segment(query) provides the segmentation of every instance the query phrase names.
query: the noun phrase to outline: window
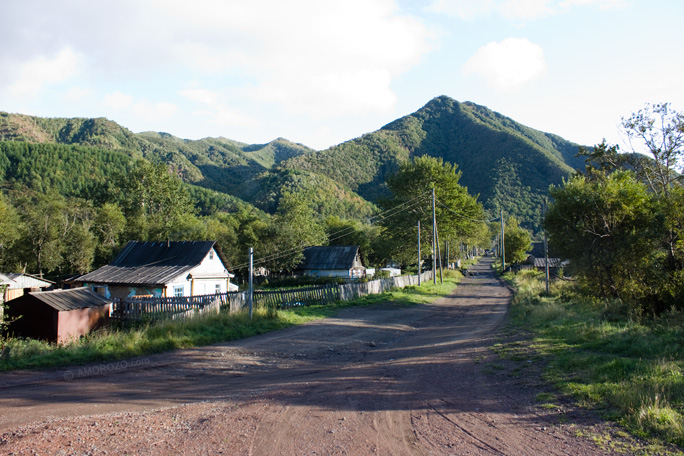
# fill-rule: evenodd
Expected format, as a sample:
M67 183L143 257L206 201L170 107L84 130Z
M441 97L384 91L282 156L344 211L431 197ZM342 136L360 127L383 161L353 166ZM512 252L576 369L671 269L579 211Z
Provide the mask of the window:
M220 284L216 284L215 287L215 293L219 294L220 292L221 294L221 286Z
M174 296L177 297L183 297L184 295L184 286L180 285L182 286L174 286Z
M209 253L209 259L212 260L214 259L214 253L213 248Z
M99 294L106 297L106 287L102 286L93 286L93 291L94 291Z

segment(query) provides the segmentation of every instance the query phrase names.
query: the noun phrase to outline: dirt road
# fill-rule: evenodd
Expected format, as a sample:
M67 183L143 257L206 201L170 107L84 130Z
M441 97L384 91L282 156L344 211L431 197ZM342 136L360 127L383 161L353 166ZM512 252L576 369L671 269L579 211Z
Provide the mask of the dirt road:
M453 295L427 305L407 307L388 305L362 309L348 309L333 318L245 340L116 363L75 367L53 372L0 374L0 454L126 454L333 455L580 455L605 454L588 441L576 436L574 425L557 412L539 408L533 399L538 391L521 374L513 375L497 362L490 351L504 322L511 292L491 274L490 263L486 259L472 269Z

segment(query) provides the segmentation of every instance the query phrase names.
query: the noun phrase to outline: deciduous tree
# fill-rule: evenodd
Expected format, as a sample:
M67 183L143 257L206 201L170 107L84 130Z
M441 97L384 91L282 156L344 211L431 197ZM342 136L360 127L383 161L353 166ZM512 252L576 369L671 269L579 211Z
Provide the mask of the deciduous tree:
M434 187L436 202L435 206L439 240L456 240L470 236L474 233L484 217L484 210L474 197L467 193L467 189L458 183L461 175L456 166L445 162L440 158L423 156L401 163L398 171L387 179L387 185L393 196L379 202L380 207L388 214L381 223L384 229L383 235L387 240L386 244L390 249L389 253L391 257L405 264L415 262L416 254L416 228L419 220L421 224L421 240L424 252L430 252L432 241L432 203L431 194Z

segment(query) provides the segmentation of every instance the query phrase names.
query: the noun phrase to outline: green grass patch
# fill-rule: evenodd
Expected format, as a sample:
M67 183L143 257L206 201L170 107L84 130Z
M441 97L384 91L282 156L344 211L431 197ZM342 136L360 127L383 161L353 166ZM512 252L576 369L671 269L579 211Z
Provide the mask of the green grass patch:
M635 436L647 439L656 447L661 444L684 446L684 315L670 314L655 319L635 321L619 303L606 303L582 295L572 281L555 280L546 297L543 276L533 271L523 271L512 278L517 291L512 306L513 324L534 334L531 347L548 360L544 375L545 379L554 383L562 394L572 394L580 405L600 410L606 418L616 421ZM509 356L519 348L515 345L494 346L494 350Z
M244 338L335 315L343 308L391 303L395 305L412 305L430 302L453 291L460 279L461 274L450 270L444 277L444 283L433 285L431 281L419 287L415 286L395 290L379 295L369 295L357 300L326 305L316 305L276 311L256 308L251 321L246 312L231 315L227 312L211 315L203 315L192 319L154 323L141 326L122 329L103 329L67 344L52 344L37 340L11 338L3 341L4 354L0 361L0 370L6 370L65 366L121 359L179 349L195 347Z

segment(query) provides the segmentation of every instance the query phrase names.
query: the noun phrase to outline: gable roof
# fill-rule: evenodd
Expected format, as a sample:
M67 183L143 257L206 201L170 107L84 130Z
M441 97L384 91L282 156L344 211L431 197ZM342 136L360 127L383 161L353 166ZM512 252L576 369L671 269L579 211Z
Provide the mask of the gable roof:
M76 289L55 290L51 291L29 292L28 295L59 311L66 311L94 307L103 306L113 302L87 288L74 288Z
M297 269L304 270L347 270L352 268L355 260L359 252L359 246L316 246L307 248L303 251L304 259Z
M46 288L54 286L55 282L50 281L26 274L18 273L9 273L5 275L14 282L10 287L12 289L37 288Z
M78 278L77 281L83 283L129 284L144 285L163 285L200 264L215 245L215 241L152 242L151 242L129 241L116 258L109 264ZM217 252L225 266L225 262L216 248Z

